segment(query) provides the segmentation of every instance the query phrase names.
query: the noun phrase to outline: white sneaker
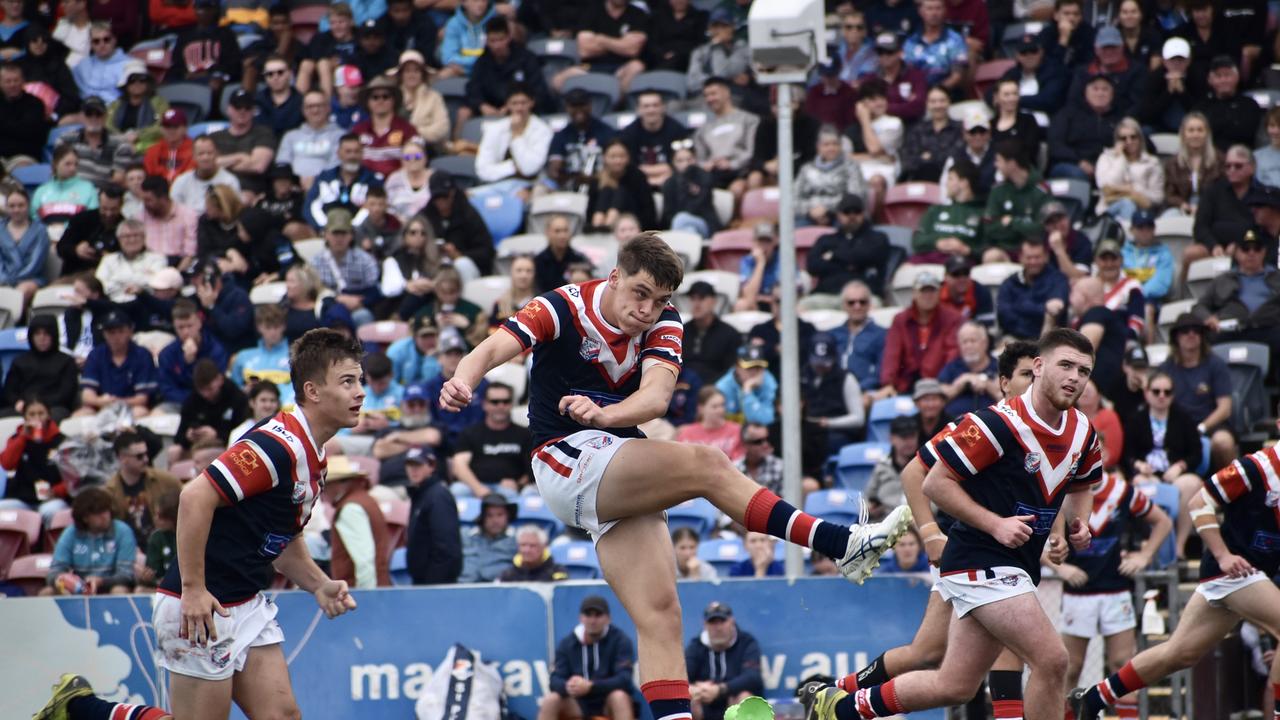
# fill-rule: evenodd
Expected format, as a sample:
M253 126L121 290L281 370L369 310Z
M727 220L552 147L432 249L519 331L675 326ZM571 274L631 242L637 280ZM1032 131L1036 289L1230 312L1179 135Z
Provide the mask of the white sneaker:
M862 584L880 564L881 557L893 547L912 524L912 514L909 507L904 504L894 509L885 519L874 525L858 524L850 527L850 537L847 552L838 564L841 573L848 579L857 584Z

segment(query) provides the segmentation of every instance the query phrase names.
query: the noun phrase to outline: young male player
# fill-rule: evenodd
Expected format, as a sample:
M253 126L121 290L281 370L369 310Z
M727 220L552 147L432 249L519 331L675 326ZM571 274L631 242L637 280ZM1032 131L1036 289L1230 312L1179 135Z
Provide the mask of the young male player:
M807 516L734 469L724 453L710 447L645 439L635 426L665 414L680 369L683 324L669 300L682 281L683 263L656 233L639 234L620 250L616 269L604 280L564 286L534 299L464 359L441 391L441 406L455 410L468 405L474 388L487 371L532 348L534 356L531 381L530 426L538 446L533 455L533 471L544 501L563 522L588 531L595 540L603 573L636 625L643 692L656 719L691 718L689 689L683 653L681 617L675 582L675 567L663 511L686 500L702 496L749 530L771 534L836 558L843 574L856 582L863 581L910 523L910 510L900 506L878 525L848 528Z
M1086 417L1073 407L1092 371L1093 345L1076 330L1056 329L1042 337L1031 387L1022 395L967 415L937 447L939 459L925 478L924 494L955 519L942 559L938 591L957 613L949 628L948 649L939 669L912 672L852 693L816 682L806 683L800 690L810 720L856 720L963 703L975 694L982 677L1006 646L1031 668L1024 713L1028 720L1061 718L1061 700L1053 694L1061 689L1068 659L1064 647L1033 593L1039 578L1040 558L1061 508L1073 547L1088 547L1088 487L1101 475L1101 443Z
M299 717L281 644L284 636L275 619L277 607L259 591L268 587L276 570L313 596L330 619L357 607L345 582L331 579L311 560L304 543L291 542L301 533L323 486L326 467L324 445L339 429L356 426L364 397L360 343L336 331L318 328L303 335L292 347L290 364L297 408L259 423L182 490L177 519L178 559L159 585L152 617L159 649L158 663L171 673L170 697L173 716L182 720L226 719L233 699L247 717ZM45 712L49 718L67 717L73 720L117 720L111 705L93 697L87 683L64 677Z
M1077 688L1070 694L1068 716L1077 720L1095 720L1103 710L1125 696L1182 669L1192 666L1244 618L1272 635L1280 635L1280 589L1269 580L1280 568L1280 453L1274 446L1241 458L1214 474L1188 504L1188 512L1206 550L1201 562L1200 583L1184 611L1170 640L1141 652L1117 672L1090 689ZM1276 697L1280 699L1280 656L1272 662L1269 678Z

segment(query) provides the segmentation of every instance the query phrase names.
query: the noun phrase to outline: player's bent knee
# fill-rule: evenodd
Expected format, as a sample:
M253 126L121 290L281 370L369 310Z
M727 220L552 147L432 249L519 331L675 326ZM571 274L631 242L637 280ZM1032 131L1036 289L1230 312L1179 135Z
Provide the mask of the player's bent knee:
M1070 657L1062 643L1049 643L1039 649L1028 664L1035 670L1044 672L1057 677L1064 677L1070 663Z
M275 709L264 716L260 716L265 720L301 720L302 716L301 712L296 703L292 705ZM255 716L255 720L258 720L259 716Z
M943 678L940 672L939 677L939 692L941 696L941 704L947 706L954 706L966 704L976 695L981 686L981 675L974 678Z

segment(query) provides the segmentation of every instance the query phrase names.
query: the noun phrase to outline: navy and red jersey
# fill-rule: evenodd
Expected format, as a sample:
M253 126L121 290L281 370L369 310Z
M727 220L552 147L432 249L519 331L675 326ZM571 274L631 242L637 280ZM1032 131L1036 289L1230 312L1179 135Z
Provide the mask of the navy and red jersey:
M217 509L213 515L205 551L205 586L223 606L247 601L269 586L274 576L273 562L305 526L323 486L327 464L322 447L317 447L301 409L294 409L261 422L224 452L193 482L210 481L226 505ZM182 586L178 563L172 563L159 586L159 591L179 597Z
M950 422L932 438L922 445L917 454L918 459L924 464L927 473L934 465L938 459L937 445L950 435L956 428L957 424L963 417L963 415L960 419ZM931 503L937 525L943 534L949 534L955 519L944 511Z
M651 359L669 364L678 377L682 360L683 323L675 308L668 304L652 328L636 337L627 335L604 320L601 302L607 286L604 280L566 285L536 297L500 326L518 340L525 350L533 349L530 390L529 425L538 446L588 428L559 412L559 402L565 395L584 395L603 407L618 403L639 389L643 362ZM610 428L609 432L620 437L643 437L636 427Z
M965 416L951 433L936 446L939 458L961 481L962 486L977 504L1002 517L1034 515L1032 538L1018 548L1007 548L985 532L970 527L958 518L953 525L939 566L943 574L1013 565L1026 571L1035 583L1039 583L1041 554L1066 491L1084 491L1102 475L1102 451L1098 436L1083 413L1073 408L1065 412L1056 429L1037 417L1031 405L1032 386L1027 393Z
M1146 494L1137 490L1116 473L1105 473L1092 489L1093 507L1088 521L1093 538L1090 546L1082 552L1071 547L1068 562L1082 569L1089 576L1086 584L1078 588L1064 584L1063 591L1069 594L1087 594L1132 591L1133 581L1119 572L1123 541L1134 520L1146 517L1151 511L1153 504Z
M1238 459L1215 474L1205 482L1205 487L1223 511L1221 533L1229 552L1249 560L1253 567L1273 577L1280 568L1280 455L1274 446ZM1212 553L1205 553L1201 563L1201 581L1223 575Z

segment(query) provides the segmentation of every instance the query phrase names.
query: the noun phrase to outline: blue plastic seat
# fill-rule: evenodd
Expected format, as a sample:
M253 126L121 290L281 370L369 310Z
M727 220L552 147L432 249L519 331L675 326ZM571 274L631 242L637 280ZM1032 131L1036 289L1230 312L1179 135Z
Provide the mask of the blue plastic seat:
M888 443L890 437L889 426L894 418L905 415L912 416L919 414L911 395L900 395L894 397L886 398L876 401L871 408L868 420L868 441L879 443Z
M389 569L392 581L395 586L410 586L414 584L407 568L407 549L404 547L394 549L390 561Z
M1145 483L1135 487L1135 491L1146 493L1153 503L1164 511L1176 525L1180 503L1180 494L1178 488L1171 484L1161 482L1157 483ZM1176 532L1171 531L1156 553L1155 566L1160 569L1169 567L1177 562Z
M708 536L715 527L720 514L718 509L705 499L697 498L677 505L667 511L668 525L672 531L682 527L689 527L702 537Z
M457 509L460 525L465 528L475 526L479 521L481 513L481 500L473 496L469 497L460 497L456 498Z
M556 544L551 547L552 557L555 562L563 566L568 570L570 579L599 579L602 575L593 541L574 541Z
M845 525L852 525L858 523L860 512L859 493L853 493L840 489L814 491L805 499L804 512L828 521Z
M42 163L38 164L22 166L14 169L11 173L12 177L27 189L28 193L33 193L38 187L52 178L52 169L50 164Z
M564 530L564 524L547 508L543 499L538 495L522 495L519 500L518 521L519 525L531 524L540 527L546 531L549 537L553 539Z
M705 541L700 544L698 550L699 559L712 565L720 575L727 575L731 567L747 557L744 545L740 539L718 539Z
M834 474L838 485L848 491L862 492L870 477L872 470L879 461L890 454L891 448L888 444L872 442L846 444L836 456Z
M518 232L524 222L525 204L515 192L515 185L504 183L500 186L479 186L468 191L468 198L485 223L495 243Z

